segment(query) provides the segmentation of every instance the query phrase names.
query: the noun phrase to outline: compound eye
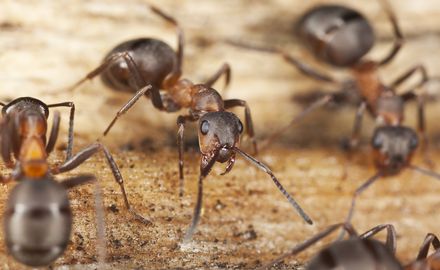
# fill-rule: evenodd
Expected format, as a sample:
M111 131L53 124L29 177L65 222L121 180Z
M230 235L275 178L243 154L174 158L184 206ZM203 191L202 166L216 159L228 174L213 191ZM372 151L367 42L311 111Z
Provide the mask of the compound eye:
M239 133L242 133L243 131L243 125L241 121L239 119L238 124L238 129Z
M416 136L412 136L414 137L411 137L410 142L410 148L413 149L417 148L418 144L418 138Z
M376 149L380 149L382 146L383 145L383 141L381 137L379 136L375 136L372 141L372 147Z
M200 126L200 130L203 135L206 135L209 131L210 124L209 123L207 120L206 120L202 121L202 122Z

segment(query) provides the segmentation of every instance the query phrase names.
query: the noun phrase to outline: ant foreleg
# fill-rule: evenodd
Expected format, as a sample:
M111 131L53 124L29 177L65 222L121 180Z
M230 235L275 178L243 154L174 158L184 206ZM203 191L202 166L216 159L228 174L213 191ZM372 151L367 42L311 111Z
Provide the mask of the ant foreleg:
M97 142L85 148L63 164L54 168L51 170L53 174L57 174L72 170L79 166L99 151L103 151L106 158L108 164L111 170L115 180L120 187L124 201L126 209L138 220L145 224L150 224L151 222L137 213L132 208L129 202L125 189L123 178L117 165L112 156L106 147L100 142Z

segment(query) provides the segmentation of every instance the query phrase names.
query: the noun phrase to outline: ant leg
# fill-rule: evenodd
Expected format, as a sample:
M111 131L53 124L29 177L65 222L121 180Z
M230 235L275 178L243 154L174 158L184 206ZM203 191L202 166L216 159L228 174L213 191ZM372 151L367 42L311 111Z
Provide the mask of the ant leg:
M395 254L396 248L396 236L397 234L394 226L390 224L383 224L376 226L359 236L363 239L369 238L384 230L385 229L387 230L386 237L386 242L385 244L390 251L394 254Z
M116 114L116 115L110 123L106 129L103 134L103 136L106 136L107 134L113 126L118 119L120 117L128 111L146 92L152 88L151 84L146 86L136 92L134 96L127 102L124 104Z
M181 76L182 72L183 57L184 49L184 34L183 30L176 19L170 15L164 12L156 6L149 4L147 4L152 12L156 13L158 15L168 22L172 24L176 29L177 33L177 50L176 54L177 58L177 62L173 70L165 79L163 83L164 88L167 89L171 86L175 84Z
M284 254L267 264L257 269L270 269L272 266L281 262L288 257L293 256L298 254L315 244L319 241L323 239L335 231L339 228L341 228L349 233L350 235L355 236L357 235L351 224L339 223L341 224L336 224L332 225L326 229L312 237L297 245L292 249L288 252Z
M68 139L68 143L66 151L66 161L68 160L72 157L73 145L73 138L74 124L75 104L72 102L64 102L60 103L52 104L47 105L48 108L55 107L70 107L69 122ZM55 141L52 143L55 144ZM53 133L53 128L52 131ZM49 142L50 144L50 139Z
M219 70L210 78L204 83L206 86L211 87L220 77L224 75L225 77L225 83L223 92L223 96L226 96L228 88L231 78L231 68L229 64L227 63L223 63L223 64Z
M425 67L421 65L416 65L401 76L392 83L392 87L396 87L406 80L418 71L421 73L421 78L420 82L413 86L411 90L405 92L401 96L404 101L406 101L417 98L418 127L418 131L422 140L421 149L423 153L425 163L427 163L429 167L435 166L429 156L428 149L429 141L426 133L425 116L424 110L425 104L425 97L424 93L416 94L415 90L423 85L430 80L429 79Z
M379 172L374 175L371 177L364 183L359 187L356 190L352 198L351 205L348 214L346 218L345 223L350 223L353 215L354 214L354 210L357 197L372 184L376 181L382 177L382 172L379 171ZM342 239L344 236L344 232L342 232L339 237L339 239Z
M53 122L50 135L48 142L46 146L46 150L47 154L51 153L53 150L58 137L59 132L60 116L59 112L55 110L53 118Z
M321 107L327 104L334 99L334 94L327 94L314 102L296 116L292 119L290 123L284 127L276 131L271 135L262 143L261 144L261 149L265 149L266 147L270 145L270 143L293 126L299 121L307 115L312 112L316 109Z
M78 176L77 176L63 180L61 183L66 189L70 189L75 187L78 186L92 182L96 180L96 178L94 175L90 174L83 174Z
M95 200L96 221L97 239L97 254L98 259L97 260L99 265L103 265L105 262L106 253L105 244L105 217L102 196L102 192L101 188L96 180L96 176L89 174L81 175L66 179L61 182L61 183L66 189L70 189L74 187L92 182L96 183L95 184L94 196ZM98 266L98 269L102 268Z
M5 120L6 119L0 119L0 135L1 155L3 160L4 160L6 167L10 168L14 168L15 167L15 163L12 159L12 145L11 138L13 135L10 130L8 124Z
M433 162L430 158L429 151L429 140L426 131L425 114L424 106L425 108L424 96L423 94L417 96L417 100L418 122L418 131L422 140L421 147L421 151L422 151L425 163L430 167L434 167L434 163Z
M188 121L195 121L197 120L193 117L189 115L183 116L180 115L177 119L178 131L177 141L179 154L179 195L181 198L184 194L184 175L183 171L184 165L184 160L183 156L184 148L184 134L185 122Z
M359 143L359 139L362 126L362 121L365 110L367 105L365 101L363 101L359 106L356 113L353 127L351 137L347 145L348 149L352 149L357 147Z
M136 88L139 89L147 85L147 83L140 74L137 66L130 54L127 52L119 52L111 55L106 58L103 63L96 68L90 72L84 77L70 87L65 90L68 91L73 91L86 81L92 79L100 74L117 61L121 58L124 60L128 67L131 75L133 76ZM148 90L147 97L151 92L151 97L152 103L154 107L160 110L166 110L160 94L159 89L154 87Z
M289 202L303 219L305 221L309 224L313 224L312 220L305 212L292 196L286 190L275 176L271 170L264 164L257 160L256 159L240 149L236 147L231 148L236 152L237 152L241 155L247 160L252 163L256 166L261 170L268 174L272 179L274 183L280 191L287 199Z
M393 28L393 33L395 37L395 39L393 47L386 57L385 58L378 62L380 66L388 64L397 54L400 50L404 42L404 39L399 27L397 21L396 17L390 5L387 1L388 0L380 0L380 2L384 9L390 21Z
M276 48L266 47L248 44L239 41L233 40L226 40L226 43L237 47L268 53L277 54L283 57L284 60L298 69L298 71L311 78L320 81L333 83L340 84L340 82L328 75L322 73L314 69L310 66L300 61L288 53L283 50Z
M254 151L254 155L258 153L257 143L255 138L255 134L253 126L253 121L252 121L250 109L246 101L238 99L227 99L229 100L224 100L224 105L225 109L231 108L233 107L240 106L245 108L245 120L246 132L250 138L251 139Z
M203 179L208 175L216 161L219 153L219 151L215 151L211 156L203 155L201 156L200 172L198 184L198 192L196 204L192 221L190 226L184 236L183 243L186 243L190 241L200 220L200 216L202 207L203 187Z
M57 174L72 170L76 168L95 154L99 151L103 151L108 164L111 170L115 180L120 187L124 201L126 209L133 215L135 219L145 224L150 224L151 222L137 213L132 208L127 197L124 185L124 181L119 169L117 165L109 151L102 143L98 142L92 144L85 148L63 164L54 168L51 170L53 174Z
M421 79L419 83L418 83L413 87L410 89L414 89L411 92L415 89L421 86L427 82L429 80L428 75L426 69L423 65L416 65L407 71L396 79L390 84L390 89L394 89L397 87L413 75L418 71L419 71L421 75ZM410 92L408 91L404 91L404 93Z
M131 56L130 56L128 52L119 52L113 54L109 56L96 68L90 72L83 78L78 81L66 90L72 92L82 84L88 80L92 80L95 77L99 75L104 71L111 65L115 63L121 58L125 61L127 65L130 70L131 74L133 74L136 84L141 85L146 85L146 83L140 75L137 67Z
M437 236L431 233L428 233L425 238L420 248L416 261L426 259L428 255L427 256L431 244L436 251L440 250L440 241Z

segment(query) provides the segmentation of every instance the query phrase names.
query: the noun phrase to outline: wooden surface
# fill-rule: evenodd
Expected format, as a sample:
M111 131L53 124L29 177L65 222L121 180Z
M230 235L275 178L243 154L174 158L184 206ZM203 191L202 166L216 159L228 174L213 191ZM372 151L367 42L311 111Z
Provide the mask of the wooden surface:
M368 147L363 147L350 160L338 147L339 140L350 133L354 111L351 107L316 112L299 126L287 133L274 146L259 156L272 168L281 181L316 221L314 226L306 226L298 217L272 183L269 177L253 168L245 160L240 160L228 176L219 176L223 167L219 164L205 182L205 209L199 228L191 245L182 248L179 244L190 221L195 200L198 159L194 126L189 125L187 139L190 146L185 156L186 194L182 200L177 195L178 182L175 120L178 114L167 114L155 111L146 98L124 116L104 142L110 146L126 180L127 191L136 210L152 219L153 225L146 227L133 220L124 209L119 189L100 155L69 175L91 171L100 178L105 194L108 268L122 269L229 268L252 268L275 257L329 225L344 220L353 190L374 173ZM75 127L76 151L97 139L116 111L130 97L107 90L98 79L86 84L72 96L60 92L96 66L108 50L121 41L140 36L151 36L162 39L175 47L174 30L148 11L140 1L68 1L18 1L6 0L0 2L0 90L0 99L8 100L21 96L34 96L48 102L75 101L77 108ZM319 1L213 1L165 1L154 2L178 19L185 30L186 40L184 71L186 77L196 82L203 81L226 61L233 67L233 78L228 96L246 99L250 102L258 136L261 140L301 110L292 101L293 95L316 89L332 89L304 77L278 57L236 49L219 42L226 38L248 39L255 44L270 44L284 47L303 60L314 61L290 35L291 25L300 14ZM354 225L360 232L380 223L394 223L398 232L398 255L405 263L413 258L427 232L439 233L437 210L439 206L440 182L410 171L378 182L361 196L354 218ZM439 25L440 7L436 1L391 1L407 41L396 59L380 73L384 81L389 82L411 66L421 63L427 67L429 74L439 76L438 54L440 47ZM96 265L96 242L92 188L83 187L70 192L75 220L72 241L63 257L56 261L55 266L61 269L94 269ZM372 20L379 40L369 56L379 58L387 52L392 42L391 29L379 5L373 1L341 2L359 10ZM429 137L433 140L431 152L439 168L438 141L440 130L435 117L440 113L438 104L432 102L427 109ZM0 245L0 267L4 269L19 269L24 268L7 255L4 245ZM297 262L303 263L317 250L316 246L297 258L286 260L283 268L294 268ZM365 146L372 131L372 123L368 119L362 134ZM407 108L407 124L414 127L414 106ZM1 202L5 201L12 185L2 185ZM63 154L59 150L50 160L56 162L61 160ZM428 89L434 93L439 89L433 82ZM413 162L424 167L419 154ZM65 145L65 136L60 136L59 147ZM348 76L342 71L338 71L337 76ZM66 120L61 127L65 131L68 125ZM68 113L66 109L62 114L65 121ZM330 67L317 65L330 72ZM245 141L242 148L250 149Z

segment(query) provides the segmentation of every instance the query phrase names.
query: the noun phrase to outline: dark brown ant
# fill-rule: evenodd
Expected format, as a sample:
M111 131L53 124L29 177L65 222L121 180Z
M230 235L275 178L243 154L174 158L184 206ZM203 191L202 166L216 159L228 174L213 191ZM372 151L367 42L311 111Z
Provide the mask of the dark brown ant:
M342 223L333 225L293 248L292 250L258 269L268 269L272 266L281 262L288 257L293 256L298 254L342 227L351 237L345 240L334 242L317 253L307 264L305 270L323 270L340 269L353 270L370 269L403 270L403 268L397 259L394 254L396 249L396 234L394 226L389 224L383 225L379 225L360 235L359 235L349 223ZM370 238L385 229L387 230L386 239L385 243Z
M13 257L22 263L33 267L48 265L62 254L69 242L72 223L72 215L67 194L68 189L96 180L94 175L80 175L65 179L60 183L54 180L54 175L73 170L99 151L103 151L115 179L121 189L126 208L139 221L147 224L150 222L135 212L129 203L124 186L123 179L118 167L108 149L100 142L94 143L72 156L73 138L73 130L75 106L73 102L65 102L48 105L37 99L30 97L20 97L8 103L0 103L2 107L2 118L0 124L0 139L1 155L7 167L14 170L8 177L1 176L1 182L17 181L18 183L10 193L4 215L5 236L6 246ZM70 107L68 142L66 152L66 160L62 163L51 168L47 160L48 156L53 150L58 136L60 120L59 112L54 112L52 128L48 140L47 139L49 109L55 107ZM135 98L144 94L147 89L142 89Z
M376 226L368 231L359 236L350 223L343 223L333 225L293 248L292 250L269 263L258 269L267 269L276 264L281 262L288 257L296 255L303 251L342 227L344 231L348 232L350 239L334 242L320 251L307 263L306 270L327 270L339 268L350 270L369 269L404 270L438 270L440 265L440 241L434 234L428 233L419 250L416 260L404 266L399 262L395 255L396 247L396 232L394 226L389 224ZM370 238L385 229L387 230L386 239L385 243ZM431 244L435 250L429 257L428 254Z
M145 95L151 96L153 104L157 109L169 112L174 112L187 107L190 111L190 116L182 116L178 118L179 134L179 162L180 196L183 196L183 126L186 121L197 121L205 112L220 111L239 106L245 108L245 119L246 131L252 142L255 153L257 153L257 145L254 136L254 130L249 107L246 101L238 99L223 100L219 93L211 87L221 76L225 75L227 86L230 80L230 69L228 64L224 64L221 69L203 84L194 84L186 79L181 79L184 42L183 31L175 19L154 6L148 5L152 11L176 27L178 35L178 48L176 54L168 44L156 39L148 38L141 38L127 41L120 44L110 51L100 66L68 89L72 91L84 82L100 74L102 81L113 90L133 92L150 83L152 87ZM112 126L114 121L103 134L106 135Z
M302 16L296 25L296 31L300 39L315 57L334 67L343 68L348 68L351 72L356 86L355 89L363 99L358 107L351 137L347 147L352 148L358 145L358 140L360 132L362 118L366 108L373 117L389 124L395 125L397 120L400 122L402 119L390 119L383 114L382 110L395 110L394 106L411 99L418 98L419 124L418 129L423 139L422 151L426 152L427 146L427 137L425 133L424 114L424 95L417 95L415 91L429 80L425 69L421 64L410 69L387 86L382 83L378 74L379 69L390 62L400 50L404 41L395 16L386 0L380 0L391 23L395 37L394 45L389 53L382 59L378 61L363 59L370 50L374 43L374 32L368 20L361 14L353 9L337 5L322 5L311 9ZM315 70L310 66L298 60L282 49L260 47L229 40L228 43L241 47L279 54L289 63L293 65L302 73L317 80L342 86L342 92L353 89L352 83L339 81L330 76ZM317 100L296 117L285 127L279 130L269 137L264 144L263 148L313 110L324 105L341 96L341 92L336 92L325 95ZM396 96L396 88L417 72L421 72L422 80L400 96L401 102Z

